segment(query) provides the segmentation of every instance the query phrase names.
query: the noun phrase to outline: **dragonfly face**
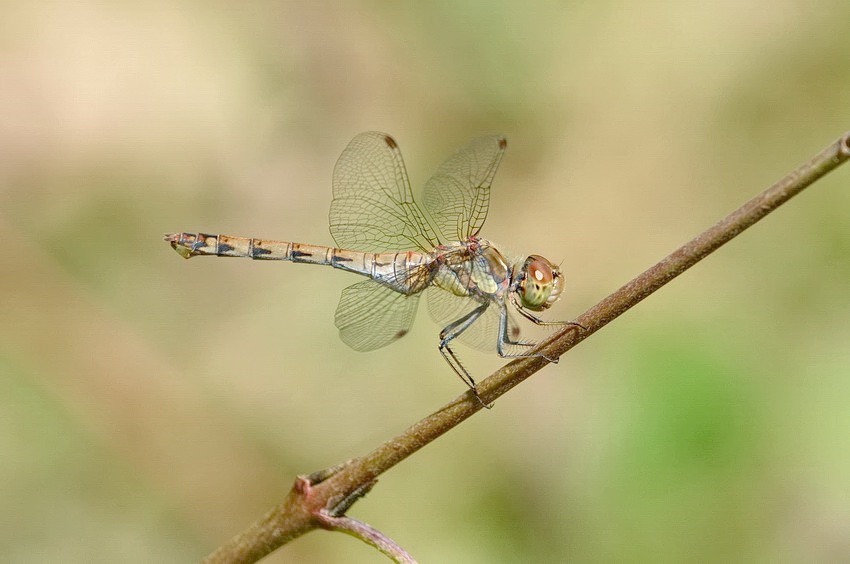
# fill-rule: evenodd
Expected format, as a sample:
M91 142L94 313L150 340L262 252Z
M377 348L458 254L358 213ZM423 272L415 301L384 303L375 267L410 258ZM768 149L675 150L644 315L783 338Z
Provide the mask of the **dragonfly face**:
M537 356L531 350L536 343L520 339L520 328L513 315L518 314L538 325L578 325L574 323L544 321L531 313L547 309L560 297L564 284L559 268L536 254L513 266L489 241L478 237L489 209L491 183L507 144L504 138L493 135L476 139L450 156L425 184L421 209L414 199L398 145L389 135L368 131L355 137L340 156L333 174L333 197L329 214L331 234L338 247L198 233L172 233L165 238L184 259L201 255L244 257L260 260L279 260L325 265L362 275L367 279L344 289L334 318L343 341L359 352L381 348L409 333L421 295L427 295L430 315L443 326L438 347L442 355L478 398L475 382L452 350L454 340L507 357Z
M513 285L524 307L533 311L541 311L547 309L559 299L564 287L564 279L558 267L540 255L532 255L527 258L519 269Z

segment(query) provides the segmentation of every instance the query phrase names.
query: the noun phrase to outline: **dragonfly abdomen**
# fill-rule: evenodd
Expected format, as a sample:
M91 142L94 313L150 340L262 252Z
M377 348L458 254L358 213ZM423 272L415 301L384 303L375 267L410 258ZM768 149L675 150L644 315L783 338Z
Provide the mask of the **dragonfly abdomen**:
M429 263L430 257L426 254L411 252L389 253L370 253L308 244L199 233L174 233L165 235L165 239L184 258L199 256L243 257L258 260L278 260L325 265L370 277L402 293L409 294L420 291L431 279L418 273L428 270L421 268Z
M244 257L259 260L282 260L308 262L316 262L320 264L329 264L328 247L319 247L287 242L199 233L176 233L166 235L165 238L178 253L185 258L196 256Z
M351 269L360 272L369 261L364 257L365 253L358 253L329 247L289 242L199 233L166 234L165 238L180 255L189 258L196 256L246 257L256 260L278 260L336 266L340 268Z

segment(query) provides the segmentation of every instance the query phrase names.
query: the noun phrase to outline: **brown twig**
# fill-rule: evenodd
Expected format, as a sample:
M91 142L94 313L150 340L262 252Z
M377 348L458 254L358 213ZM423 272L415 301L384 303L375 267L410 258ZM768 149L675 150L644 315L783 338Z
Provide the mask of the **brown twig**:
M396 543L374 528L365 523L346 516L325 516L323 523L324 528L349 534L376 548L395 562L402 564L417 564L414 559Z
M301 534L317 528L338 528L327 523L328 516L338 517L375 482L378 476L481 409L483 404L469 391L436 412L419 421L398 436L384 443L368 454L335 468L306 477L300 476L285 500L248 529L214 552L205 563L241 563L254 562ZM485 402L492 402L548 363L547 358L557 358L772 211L815 181L850 158L850 131L800 167L591 308L576 320L584 329L568 326L543 343L537 350L546 355L523 358L512 361L479 384L479 393Z

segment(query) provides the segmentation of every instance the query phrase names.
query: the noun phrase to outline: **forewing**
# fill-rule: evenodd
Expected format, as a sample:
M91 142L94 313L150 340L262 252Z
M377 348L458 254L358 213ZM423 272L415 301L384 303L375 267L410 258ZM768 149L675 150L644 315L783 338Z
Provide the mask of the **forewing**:
M395 291L379 282L370 279L350 286L343 290L335 315L335 323L340 332L341 340L357 351L371 351L387 345L406 334L409 330L414 320L420 294L406 295Z
M378 132L366 132L358 135L349 143L336 164L333 177L333 198L329 216L331 233L338 247L348 249L369 252L406 251L421 250L428 251L437 246L438 242L433 229L413 199L405 166L398 145L389 135Z
M489 206L491 184L506 146L506 139L498 136L489 136L476 139L460 149L443 163L426 184L424 190L424 206L437 227L440 234L448 240L465 240L471 236L478 234L486 218Z

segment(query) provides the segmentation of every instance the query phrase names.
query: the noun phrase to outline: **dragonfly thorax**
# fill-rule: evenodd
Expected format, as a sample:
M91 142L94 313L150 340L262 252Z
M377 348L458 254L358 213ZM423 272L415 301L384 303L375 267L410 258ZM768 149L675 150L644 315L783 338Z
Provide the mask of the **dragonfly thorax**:
M521 265L517 265L514 269L514 275L511 287L518 295L523 306L534 311L541 311L548 308L557 301L564 287L564 279L558 267L540 255L529 255Z
M436 259L441 267L437 277L437 285L459 296L477 295L488 298L501 298L510 287L511 279L511 269L505 256L487 240L473 237L466 241L455 242L440 246Z

